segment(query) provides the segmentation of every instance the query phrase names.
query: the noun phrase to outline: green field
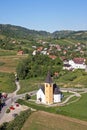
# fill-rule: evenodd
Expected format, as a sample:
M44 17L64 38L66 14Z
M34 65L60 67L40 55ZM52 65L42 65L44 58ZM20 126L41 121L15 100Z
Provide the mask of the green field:
M40 86L41 83L43 83L43 78L29 78L31 79L21 80L20 79L20 84L21 88L18 93L18 94L27 92L35 90L38 90Z
M16 55L12 55L16 53L13 51L8 51L0 50L0 92L5 92L10 93L16 90L15 82L15 78L14 75L12 80L11 73L12 73L16 72L16 68L19 61L24 58L26 57L26 55L20 56ZM4 56L1 56L2 55Z
M0 72L8 72L9 73L17 71L16 70L16 68L20 60L28 56L26 55L11 55L13 56L9 55L10 56L6 55L8 56L0 56L0 63L4 65L0 65Z
M12 50L6 50L0 49L0 56L7 56L16 55L17 52Z
M86 120L87 122L87 99L86 101L87 97L87 92L86 94L82 94L82 95L81 99L77 102L73 103L72 104L61 107L58 108L56 112L59 114L61 114L72 117L77 118L82 120Z
M16 90L16 86L14 80L14 75L9 73L4 73L0 72L0 92L5 92L10 93Z
M62 71L60 72L60 76L59 76L57 80L56 78L56 81L60 86L65 87L77 87L75 88L79 87L77 88L87 87L87 72L86 72L83 70L77 70L73 71Z
M50 107L46 107L43 105L38 105L34 103L30 102L22 101L24 100L20 100L18 101L22 104L24 104L30 107L34 108L38 110L41 110L53 113L60 114L75 118L83 120L86 120L87 122L87 99L86 101L87 97L87 94L82 94L82 96L78 102L75 102L71 104L67 105L60 107L62 106Z

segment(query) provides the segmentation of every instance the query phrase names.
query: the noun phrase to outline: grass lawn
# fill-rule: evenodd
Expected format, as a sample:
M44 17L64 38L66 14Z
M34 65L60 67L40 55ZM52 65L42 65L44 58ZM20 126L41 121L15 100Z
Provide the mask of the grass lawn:
M87 73L85 71L79 70L77 70L73 72L66 72L63 74L64 75L57 78L58 79L53 79L53 82L57 84L60 88L63 87L76 88L80 88L87 87ZM36 78L32 78L24 80L20 80L21 90L17 93L23 93L35 90L38 90L40 86L40 84L44 83L45 79L46 78L40 77Z
M31 96L31 99L36 100L36 95L32 95L34 96Z
M40 86L41 82L42 84L44 80L42 79L44 78L29 78L31 79L21 80L20 79L20 84L21 88L18 93L20 94L21 93L30 92L28 91L38 90Z
M4 73L0 72L0 92L5 92L10 93L16 90L16 86L14 81L12 81L11 76L12 75L8 73Z
M63 96L64 94L62 101L62 102L66 100L71 94L72 96L72 93L68 92L63 92ZM75 96L75 98L76 98L76 97ZM69 101L70 101L70 100L69 99Z
M8 55L12 56L10 55L16 55L16 51L10 50L11 51L7 50L0 49L0 56L10 56Z
M76 87L80 88L83 87L87 87L87 72L86 72L83 70L77 70L73 71L61 71L61 73L58 79L55 79L56 83L58 83L60 86L65 87L74 87L78 88Z
M79 101L77 102L75 102L71 104L64 106L60 107L62 106L50 107L46 107L43 105L39 105L34 103L28 102L21 100L18 101L22 104L24 104L30 107L34 108L38 110L41 110L53 113L60 114L75 118L83 120L86 120L87 122L87 99L86 101L87 97L87 94L83 94Z
M87 122L87 93L85 94L83 94L79 101L72 104L61 107L58 108L57 111L58 114L61 114L76 118L78 118L82 120L86 120Z

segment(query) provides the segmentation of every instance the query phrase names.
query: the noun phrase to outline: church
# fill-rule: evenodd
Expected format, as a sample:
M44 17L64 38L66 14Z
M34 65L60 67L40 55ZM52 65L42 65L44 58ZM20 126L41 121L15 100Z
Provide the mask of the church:
M38 90L36 94L37 100L38 102L42 102L41 103L50 105L51 104L61 102L62 97L62 93L59 88L56 84L53 84L52 78L49 72L48 72L45 82L43 85L44 86L41 86L39 90Z

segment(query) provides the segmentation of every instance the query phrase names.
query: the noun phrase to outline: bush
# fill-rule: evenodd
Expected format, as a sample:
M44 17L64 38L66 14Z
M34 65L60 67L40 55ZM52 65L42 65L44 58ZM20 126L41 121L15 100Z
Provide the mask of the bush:
M8 109L7 108L6 113L10 113L10 109Z
M32 97L28 94L26 94L25 97L26 100L30 99Z
M27 118L31 115L31 110L29 108L28 110L21 112L20 115L16 116L14 120L10 122L9 121L9 125L8 123L5 130L21 130L22 127ZM27 113L27 114L26 115L26 113ZM4 129L3 128L3 130L4 130Z
M7 128L8 122L3 123L0 127L0 130L6 130Z

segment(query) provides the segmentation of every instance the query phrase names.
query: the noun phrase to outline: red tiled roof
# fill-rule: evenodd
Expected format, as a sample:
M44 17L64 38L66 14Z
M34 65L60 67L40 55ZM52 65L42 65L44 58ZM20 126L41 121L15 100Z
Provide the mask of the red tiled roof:
M43 47L39 47L38 49L37 47L37 51L42 51Z
M18 50L18 53L16 54L21 55L24 53L21 49L19 52Z
M52 59L56 59L58 57L54 55L50 55L48 56Z
M60 57L62 61L66 60L68 59L64 56Z
M85 60L84 58L75 58L73 59L74 63L81 64L83 64Z

